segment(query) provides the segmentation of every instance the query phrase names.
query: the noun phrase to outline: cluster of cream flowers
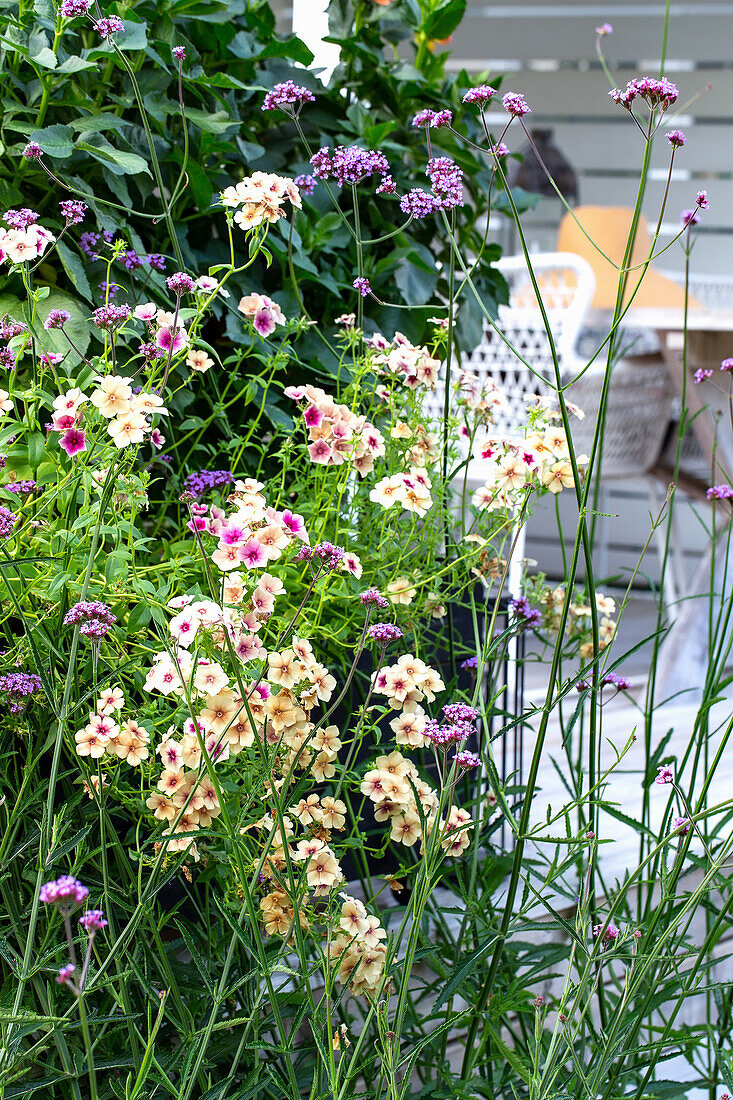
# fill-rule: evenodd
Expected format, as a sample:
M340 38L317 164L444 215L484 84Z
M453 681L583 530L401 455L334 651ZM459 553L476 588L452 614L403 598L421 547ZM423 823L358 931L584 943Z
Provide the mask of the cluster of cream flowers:
M398 503L404 510L412 512L421 517L425 515L434 504L430 490L432 486L431 480L423 468L413 466L405 473L400 473L383 478L375 484L369 495L371 500L388 509Z
M243 178L238 184L227 187L222 193L220 200L223 206L235 209L234 220L245 232L265 222L272 223L285 216L285 211L281 208L287 199L295 209L301 209L302 205L300 191L292 179L274 174L257 171L252 176Z
M592 607L584 600L576 600L570 604L570 616L566 630L568 640L579 642L578 652L582 660L589 660L595 655L591 633ZM561 615L567 591L564 586L543 585L531 598L538 604L542 614L542 627L551 634L557 636L561 621ZM614 599L601 593L596 593L596 607L601 616L599 624L599 649L604 649L612 640L616 632L617 624L612 617L616 612L616 604Z
M382 433L362 416L356 414L347 406L336 402L324 390L310 385L286 388L284 392L287 397L304 405L303 418L309 441L308 452L312 462L328 466L350 462L362 477L373 470L375 459L385 455L385 445Z
M136 721L130 717L120 724L115 716L125 705L124 694L119 687L104 689L97 701L95 711L90 713L88 723L75 733L76 751L79 756L98 760L106 754L124 760L131 766L137 766L149 756L149 733Z
M503 438L490 439L482 448L481 458L493 461L494 468L489 478L473 493L472 502L480 511L519 507L529 487L543 488L555 494L574 485L566 433L563 427L541 420L536 420L534 425L522 440ZM577 461L581 465L588 459L581 455Z
M427 347L413 345L402 333L397 332L390 344L381 336L371 338L371 343L379 352L371 361L377 369L377 373L398 378L404 386L414 390L421 386L431 390L435 388L441 361L430 356Z
M53 402L52 423L55 431L64 431L79 424L83 413L83 406L89 401L108 422L107 430L115 445L119 449L141 442L155 431L150 419L153 415L169 415L162 400L156 393L142 391L134 395L128 378L115 374L97 377L98 385L89 396L76 386L56 397Z

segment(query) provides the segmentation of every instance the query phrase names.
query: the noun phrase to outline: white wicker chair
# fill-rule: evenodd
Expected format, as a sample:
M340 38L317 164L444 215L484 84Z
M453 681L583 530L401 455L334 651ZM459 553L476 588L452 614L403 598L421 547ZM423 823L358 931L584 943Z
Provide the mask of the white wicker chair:
M510 304L499 308L497 326L507 341L485 320L481 345L463 357L461 368L475 375L479 383L489 379L502 388L508 400L505 408L498 410L492 430L507 435L520 434L527 418L527 396L553 392L541 379L554 383L555 373L548 337L523 255L503 258L496 265L509 284ZM590 450L605 368L603 355L578 378L587 363L576 354L576 345L596 288L592 270L586 261L573 253L548 253L532 256L532 265L553 336L566 397L586 412L585 420L573 420L573 439L577 454ZM609 396L601 473L602 479L642 478L659 457L670 415L673 389L661 357L644 356L636 360L622 360L614 364ZM443 378L427 403L432 416L442 416L446 386ZM489 471L487 462L472 458L466 475L472 484L485 479ZM508 345L512 345L537 373L531 372ZM601 535L601 557L606 556ZM646 480L652 496L652 481Z

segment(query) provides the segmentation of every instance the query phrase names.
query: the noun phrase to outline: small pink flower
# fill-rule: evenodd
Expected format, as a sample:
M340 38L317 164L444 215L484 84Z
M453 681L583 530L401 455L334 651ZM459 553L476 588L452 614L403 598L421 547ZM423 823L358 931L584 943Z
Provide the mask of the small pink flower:
M667 766L660 766L658 769L658 773L654 782L659 785L666 785L674 783L674 774L671 768Z
M251 538L240 550L240 560L249 568L256 568L264 565L268 562L268 557L264 547L257 539Z
M319 427L323 420L323 412L315 405L311 405L304 411L304 418L305 424L309 427Z
M175 354L186 346L188 339L187 335L183 329L177 327L175 332L171 326L165 325L160 328L156 334L155 340L156 346L165 351L171 351Z
M132 315L137 319L147 321L152 320L156 315L158 307L153 303L148 302L136 306Z
M332 456L332 449L325 440L321 439L309 445L308 450L311 460L315 463L327 465L330 461Z
M71 457L85 450L86 448L86 435L84 431L73 427L67 427L59 441L60 447Z
M298 401L303 400L306 395L305 389L302 387L286 387L283 392L285 396L293 400Z
M223 545L228 546L235 546L244 544L247 540L248 536L248 531L243 526L235 524L231 524L223 528L220 534L220 539Z
M283 511L281 518L282 524L290 535L299 538L304 541L308 541L304 518L301 515L292 513L293 512L287 509Z
M270 309L266 307L257 311L254 317L254 327L258 334L264 338L268 336L275 330L276 326L274 318Z

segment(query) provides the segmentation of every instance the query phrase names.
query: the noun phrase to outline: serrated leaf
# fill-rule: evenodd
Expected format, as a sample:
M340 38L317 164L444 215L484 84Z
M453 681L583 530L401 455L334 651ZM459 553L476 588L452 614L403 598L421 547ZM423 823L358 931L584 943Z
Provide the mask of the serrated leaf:
M195 965L203 981L206 988L212 997L215 997L215 993L205 960L189 931L180 922L175 921L176 926L183 939Z
M32 131L30 136L41 148L43 152L57 159L65 159L70 157L74 150L72 130L66 125L55 124L40 130Z

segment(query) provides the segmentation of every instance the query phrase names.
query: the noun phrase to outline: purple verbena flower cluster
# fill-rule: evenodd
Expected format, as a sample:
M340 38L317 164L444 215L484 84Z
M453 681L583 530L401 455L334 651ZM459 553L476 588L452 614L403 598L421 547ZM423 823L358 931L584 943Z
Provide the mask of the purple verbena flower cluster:
M523 629L528 629L540 625L542 618L541 612L537 609L531 607L529 600L525 597L518 597L511 600L509 606L514 620L521 625Z
M455 754L454 759L457 766L465 770L479 768L481 765L480 757L476 754L463 749Z
M606 946L614 944L619 935L619 930L614 924L609 924L604 931L602 924L596 924L592 930L593 938L598 939L603 932L602 943Z
M733 499L733 486L726 484L718 484L707 488L706 495L708 500L722 500Z
M372 606L384 609L389 606L389 600L385 597L375 588L372 587L360 594L360 600L363 606Z
M667 766L659 766L657 770L658 773L654 781L658 785L668 785L674 783L674 774L671 768Z
M722 359L720 369L725 372L733 371L733 358L727 358L723 360Z
M37 482L32 479L20 479L16 481L7 483L4 487L7 491L17 495L22 495L34 492L38 487Z
M441 204L437 198L424 190L419 188L413 188L400 198L400 209L405 213L417 219L423 218L441 209Z
M693 379L694 384L699 384L710 378L714 373L712 369L708 368L699 368L694 372Z
M108 925L108 921L104 917L104 913L100 910L86 910L79 919L79 924L90 934L101 930Z
M332 152L326 147L321 147L311 158L314 174L320 179L334 178L340 186L355 185L374 175L379 175L382 181L391 181L391 169L384 154L356 146L338 146Z
M513 117L523 117L529 113L531 113L531 109L521 93L505 93L502 99L502 103L506 111Z
M113 15L108 17L101 18L94 24L94 28L103 40L111 40L115 35L124 29L124 25L122 21L119 17Z
M0 505L0 538L8 539L12 535L14 526L17 522L17 516L4 506Z
M44 323L44 329L51 330L61 328L70 320L71 316L70 312L66 310L57 308L50 311Z
M463 205L463 174L460 168L449 157L438 157L430 160L426 169L426 173L430 179L433 192L440 201L442 209L448 209Z
M116 621L116 617L111 611L107 605L101 601L91 601L85 600L77 603L71 607L64 617L64 625L73 625L80 624L80 632L88 637L98 640L107 635Z
M423 109L415 114L412 121L412 127L424 127L439 128L451 125L453 116L451 111L446 109L437 112L430 109Z
M478 104L482 105L488 102L497 94L497 90L489 85L483 84L470 89L463 95L463 104Z
M364 277L357 277L352 284L353 288L356 290L364 297L371 293L371 288L369 280Z
M401 629L394 624L386 623L376 623L367 630L367 637L386 646L390 642L398 640L403 637L403 633Z
M686 141L686 137L683 131L675 129L668 132L666 136L668 142L673 149L684 146Z
M166 282L169 289L179 297L185 293L192 293L195 289L195 282L191 276L184 272L176 272L167 278Z
M2 215L3 221L12 228L18 230L24 230L29 226L35 223L39 217L38 213L28 208L17 208L8 210Z
M120 326L129 318L131 311L129 305L125 304L115 305L114 303L97 308L93 313L92 320L96 327L108 331L112 331Z
M477 709L463 703L454 703L443 706L443 714L448 722L442 724L433 718L426 723L424 734L435 746L445 750L454 745L461 745L472 733L479 714Z
M478 666L478 656L472 656L463 661L459 667L463 670L477 670Z
M79 16L88 14L92 6L92 0L63 0L60 9L60 14L65 18L73 18Z
M308 197L313 193L317 185L317 181L314 176L307 174L299 174L294 179L294 183L299 190L302 196Z
M623 91L617 88L613 89L608 93L614 102L630 109L632 104L637 97L644 99L652 111L658 107L665 111L676 102L679 94L677 86L666 78L641 77L629 81Z
M10 672L0 675L0 692L7 693L11 713L18 713L22 711L28 698L41 691L41 680L37 674L24 672Z
M24 158L32 160L40 159L42 155L42 150L40 146L37 142L31 141L26 144L22 154Z
M90 891L71 875L64 875L56 880L48 882L41 886L39 894L40 901L45 904L54 905L68 911L82 905Z
M172 57L177 61L182 62L186 56L186 52L184 46L176 46L171 49Z
M67 226L74 225L81 223L84 219L88 210L87 204L80 200L64 200L59 203L61 213L65 220Z
M267 111L276 109L289 110L289 113L295 113L305 102L315 102L315 96L305 87L296 85L291 79L277 84L265 96L261 109Z
M207 491L232 484L235 480L232 472L228 470L203 470L188 475L184 482L184 490L199 498Z

